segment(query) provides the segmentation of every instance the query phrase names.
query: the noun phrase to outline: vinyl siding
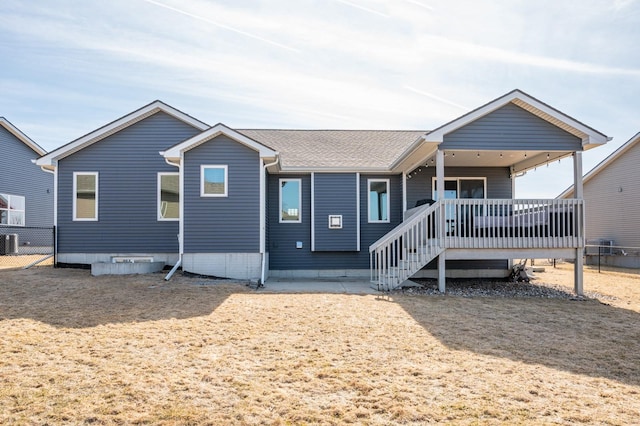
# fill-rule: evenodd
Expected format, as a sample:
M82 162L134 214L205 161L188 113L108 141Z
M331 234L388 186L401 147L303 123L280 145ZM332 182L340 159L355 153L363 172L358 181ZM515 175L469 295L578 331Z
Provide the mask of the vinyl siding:
M640 247L640 228L638 224L638 217L640 213L640 172L638 168L640 161L640 142L605 167L596 175L584 184L584 195L586 210L586 239L602 239L613 240L615 245L626 247Z
M544 120L511 103L474 121L463 127L444 136L440 149L468 149L503 150L534 150L538 151L551 150L582 150L580 139Z
M445 178L486 177L486 183L487 191L486 198L495 199L508 199L512 198L512 185L510 176L510 172L508 168L463 167L449 167L445 169ZM417 201L423 199L429 199L433 198L432 189L432 183L436 172L435 167L425 167L419 172L407 181L407 209L414 207Z
M360 184L360 194L361 210L360 214L361 226L361 251L367 255L366 267L369 268L369 246L402 222L403 214L403 202L402 175L372 175L362 174ZM387 223L369 223L368 216L368 190L367 181L370 179L389 179L389 187L390 221Z
M40 156L1 125L0 127L0 193L23 196L25 197L25 227L53 227L53 174L44 172L37 166L30 161ZM3 231L0 224L0 234Z
M364 174L360 176L360 204L361 248L359 252L353 251L311 252L311 175L288 175L269 175L268 179L269 217L269 251L270 269L275 270L306 269L369 269L369 245L402 221L402 198L401 175L368 175ZM279 223L279 182L280 178L300 178L302 182L302 223ZM368 178L390 179L390 223L379 223L369 224L367 217L367 182ZM330 199L327 203L326 209L331 209L334 201ZM304 248L296 249L296 241L302 242ZM356 195L356 188L352 187L352 200Z
M260 252L260 195L259 178L262 170L258 152L225 136L219 136L186 152L184 156L184 253L243 253ZM228 197L200 197L200 185L201 165L226 165L228 169Z
M167 164L159 152L198 133L197 129L163 112L159 112L93 144L61 160L58 166L58 248L60 253L99 253L122 252L128 253L147 252L178 253L178 221L157 221L157 172L178 172L177 168ZM73 172L98 172L98 221L80 222L72 220L73 190Z
M508 199L512 198L512 187L509 168L488 168L480 167L474 168L450 167L445 169L445 178L486 177L486 198L493 199ZM423 169L407 181L407 208L411 208L415 206L416 202L421 199L430 199L433 197L432 192L432 183L436 172L435 167L428 167ZM507 261L501 260L450 260L446 262L446 269L506 269L508 266ZM427 265L426 269L437 269L437 259Z
M358 206L357 191L357 175L353 173L315 173L313 177L314 189L314 222L313 226L315 233L315 251L356 251L358 247L358 223L357 210ZM342 229L328 229L328 215L342 215Z

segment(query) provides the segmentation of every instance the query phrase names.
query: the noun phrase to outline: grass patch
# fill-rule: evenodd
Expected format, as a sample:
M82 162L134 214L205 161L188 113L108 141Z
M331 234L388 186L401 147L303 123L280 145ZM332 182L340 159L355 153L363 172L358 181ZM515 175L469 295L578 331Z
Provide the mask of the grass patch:
M634 424L640 416L640 277L630 272L585 270L585 290L608 298L579 301L564 299L436 296L396 294L384 297L340 294L260 294L243 285L214 281L194 286L205 279L177 276L165 283L162 274L92 278L86 270L39 268L33 270L0 272L0 424L76 424L422 424L432 422L475 424ZM537 274L540 280L571 289L573 276L571 264Z

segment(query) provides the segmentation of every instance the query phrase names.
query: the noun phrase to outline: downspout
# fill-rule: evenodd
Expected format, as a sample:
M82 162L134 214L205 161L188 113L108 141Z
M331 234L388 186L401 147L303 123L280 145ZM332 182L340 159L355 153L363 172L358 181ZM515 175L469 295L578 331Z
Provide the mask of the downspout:
M182 251L181 234L180 231L178 235L179 245L179 254L178 260L171 270L165 277L165 281L170 280L173 275L182 264ZM165 162L169 165L174 166L179 168L179 172L181 172L180 162L176 163L171 161L165 157ZM181 212L180 219L181 224L183 219L182 210ZM182 197L180 197L180 201L182 201ZM181 190L183 185L180 185ZM183 175L180 173L180 177Z
M168 281L173 275L181 265L182 261L182 256L180 255L178 260L174 266L170 271L165 277L165 281Z
M261 195L263 198L261 205L261 232L263 235L261 239L261 245L260 249L261 259L261 272L260 285L264 285L266 278L266 232L265 215L267 214L266 209L266 199L267 187L266 176L267 168L275 165L279 163L279 153L276 153L276 158L274 162L263 165L262 175L261 178L265 184L264 185Z

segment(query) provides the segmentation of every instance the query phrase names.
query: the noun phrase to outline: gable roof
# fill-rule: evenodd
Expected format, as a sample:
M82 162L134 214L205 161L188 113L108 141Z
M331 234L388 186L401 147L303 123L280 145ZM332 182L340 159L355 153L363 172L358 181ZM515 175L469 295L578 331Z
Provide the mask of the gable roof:
M587 182L596 176L610 165L640 142L640 132L639 132L599 163L583 177L583 184ZM574 193L574 185L572 185L564 191L555 198L566 198Z
M35 164L52 169L58 160L67 156L160 111L164 112L193 126L202 132L159 153L175 162L183 152L217 136L223 134L256 150L263 158L278 157L279 163L276 167L282 171L302 172L317 171L349 171L394 172L411 170L434 153L446 135L511 103L579 138L584 150L607 142L610 138L532 97L516 89L430 132L423 130L313 130L255 129L233 129L220 123L212 127L160 101L155 101L41 157ZM517 172L538 166L536 156L530 156L526 163Z
M42 166L54 166L56 161L74 153L146 118L159 112L163 112L172 116L200 130L209 129L209 125L158 100L149 104L112 122L69 143L43 156L36 160L36 164Z
M602 133L590 127L529 95L518 89L516 89L458 118L435 129L431 132L425 135L424 142L430 142L441 143L445 135L466 125L504 106L510 102L537 116L551 123L573 135L581 139L585 150L605 143L611 139Z
M336 170L373 170L388 171L393 161L406 150L426 132L419 130L394 131L390 130L298 130L238 129L237 131L272 148L280 153L280 162L282 171L311 170L323 170L327 169Z
M19 140L26 145L40 156L45 155L47 151L45 150L16 127L4 117L0 117L0 125L3 127L13 135Z
M182 152L187 151L220 135L224 135L259 152L260 157L275 157L278 153L269 147L237 131L232 129L221 123L219 123L214 126L186 140L175 145L164 151L160 152L166 159L179 160Z

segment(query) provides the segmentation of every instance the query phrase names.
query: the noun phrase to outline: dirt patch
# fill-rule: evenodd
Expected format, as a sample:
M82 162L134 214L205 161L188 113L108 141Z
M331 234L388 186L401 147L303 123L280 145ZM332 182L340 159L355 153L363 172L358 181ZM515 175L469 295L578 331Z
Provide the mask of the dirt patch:
M0 256L0 270L10 270L21 269L36 262L39 262L38 265L43 266L49 266L53 265L53 257L49 255L45 254L31 254L29 255L6 255Z
M421 424L435 422L470 424L634 424L640 415L640 276L623 270L598 272L585 268L585 291L605 295L610 299L473 297L417 295L261 294L241 283L177 276L165 283L162 273L140 276L91 277L88 271L41 268L0 273L0 423L38 424L83 423L110 424ZM537 273L539 282L572 290L573 283L572 264Z

